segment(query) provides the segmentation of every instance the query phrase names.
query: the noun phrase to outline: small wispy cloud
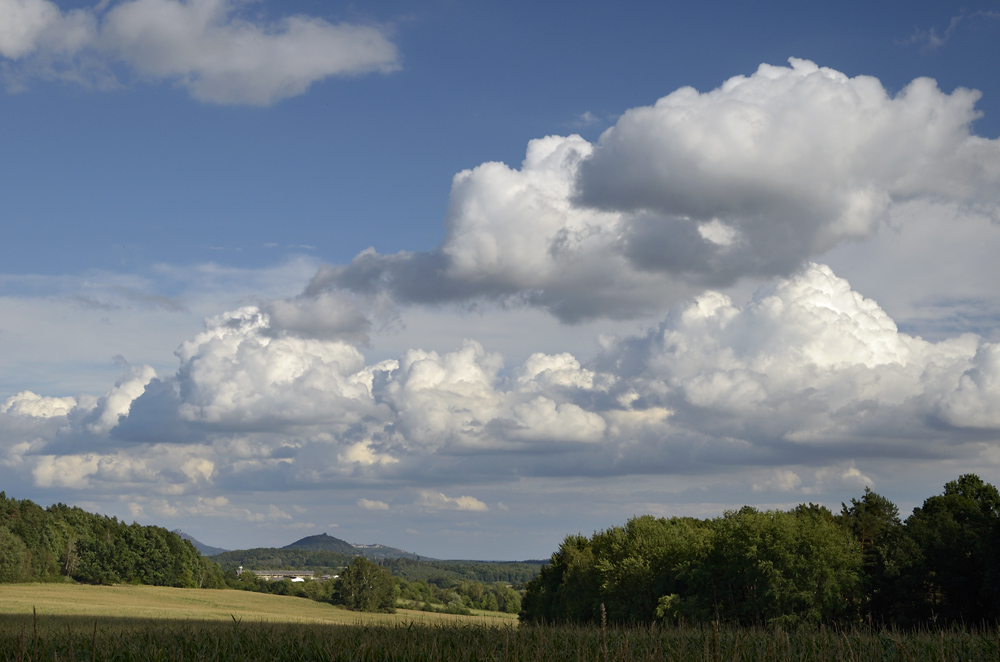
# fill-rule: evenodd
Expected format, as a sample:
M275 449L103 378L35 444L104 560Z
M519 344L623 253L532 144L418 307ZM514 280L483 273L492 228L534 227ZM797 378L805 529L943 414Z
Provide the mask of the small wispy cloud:
M572 126L580 128L595 125L601 120L589 110L581 114L577 119L572 122Z
M980 10L970 14L963 13L952 17L943 32L939 33L935 26L927 30L916 28L910 37L900 43L918 45L927 50L936 50L946 45L951 39L962 23L972 21L989 21L1000 20L1000 11L984 11Z
M420 497L417 502L417 505L436 510L451 510L474 511L481 512L489 510L488 506L483 502L471 496L449 497L442 493L430 491L422 491Z

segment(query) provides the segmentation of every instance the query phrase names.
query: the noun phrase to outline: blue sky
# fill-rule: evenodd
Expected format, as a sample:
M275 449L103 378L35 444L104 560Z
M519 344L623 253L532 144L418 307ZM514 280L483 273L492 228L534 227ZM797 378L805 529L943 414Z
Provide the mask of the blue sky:
M712 515L746 503L775 508L813 500L835 507L870 486L908 508L966 469L1000 481L994 401L1000 401L995 292L1000 136L1000 3L607 3L378 2L352 6L321 2L122 0L101 3L0 0L0 401L0 480L10 495L79 504L130 519L183 528L211 545L233 547L279 544L322 530L358 543L380 542L436 557L519 558L547 556L566 533L609 527L636 513Z

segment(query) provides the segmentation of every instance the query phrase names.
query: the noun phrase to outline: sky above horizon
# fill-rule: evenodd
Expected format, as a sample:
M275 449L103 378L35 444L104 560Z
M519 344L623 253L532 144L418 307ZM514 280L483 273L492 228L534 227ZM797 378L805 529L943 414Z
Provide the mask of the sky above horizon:
M0 0L0 489L15 498L68 503L131 521L182 529L207 544L228 549L278 545L323 532L354 543L390 545L430 557L510 560L548 557L566 535L617 526L633 515L712 517L745 504L774 509L812 501L835 509L870 486L908 511L964 472L1000 484L1000 188L1000 0L964 3L671 3L388 1L355 5L302 0Z

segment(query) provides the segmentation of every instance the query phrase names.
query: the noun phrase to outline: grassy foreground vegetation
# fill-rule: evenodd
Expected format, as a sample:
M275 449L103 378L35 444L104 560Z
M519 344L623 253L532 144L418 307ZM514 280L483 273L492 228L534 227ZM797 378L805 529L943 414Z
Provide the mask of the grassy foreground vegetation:
M394 614L351 612L342 607L289 597L228 590L207 591L147 586L95 586L64 584L22 584L0 586L0 660L331 660L336 662L387 661L426 662L443 660L509 662L528 660L561 661L649 661L784 660L835 661L994 660L1000 658L1000 633L997 629L900 632L895 629L778 628L692 627L623 627L592 625L518 626L513 619L498 617L468 617L401 610Z
M120 596L106 587L92 587L103 593L92 595L88 607L50 612L26 613L22 610L36 586L12 588L26 589L14 609L6 599L0 619L0 659L20 662L31 660L275 660L327 660L335 662L430 662L446 661L507 662L538 660L549 662L675 661L684 662L729 660L909 662L916 660L996 660L999 653L1000 632L995 629L901 632L897 630L815 628L786 631L779 628L691 627L626 627L571 625L521 625L463 617L411 619L411 614L361 614L326 605L325 612L338 614L326 620L308 614L312 603L292 598L225 591L172 590L178 594L232 595L273 604L266 614L288 619L215 618L219 612L203 605L187 614L124 617L108 615L123 612ZM170 589L127 587L136 606L180 599L169 595ZM299 620L284 604L303 610ZM100 594L117 601L101 604Z

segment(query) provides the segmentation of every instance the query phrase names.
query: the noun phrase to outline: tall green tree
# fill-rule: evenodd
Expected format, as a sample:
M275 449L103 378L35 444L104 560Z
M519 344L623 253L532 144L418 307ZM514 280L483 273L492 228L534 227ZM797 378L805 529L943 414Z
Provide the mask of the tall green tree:
M342 572L338 586L339 595L344 604L350 609L357 611L395 613L395 583L389 572L365 558L358 555Z
M527 584L525 595L521 603L520 617L522 621L539 623L586 622L594 620L599 612L600 596L600 583L594 568L595 559L592 541L581 535L570 535L564 540L559 549L552 555L550 564L542 568L538 576Z
M905 524L908 535L916 542L922 553L921 572L925 580L924 617L952 622L979 623L996 621L1000 616L1000 491L973 474L966 474L945 485L943 494L927 498L921 507L916 508Z
M920 549L907 532L900 518L897 506L889 500L866 487L861 499L851 499L850 506L842 503L840 518L844 526L860 544L862 558L862 613L877 622L887 624L913 625L919 618L919 612L924 596Z

